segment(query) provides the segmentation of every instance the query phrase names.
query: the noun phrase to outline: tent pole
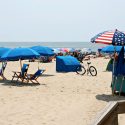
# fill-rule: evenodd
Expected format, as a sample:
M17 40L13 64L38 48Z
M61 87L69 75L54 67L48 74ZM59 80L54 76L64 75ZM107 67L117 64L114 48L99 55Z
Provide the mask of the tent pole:
M121 93L123 85L124 80L124 76L123 75L122 81L119 92L119 97L121 94Z
M115 94L116 84L117 77L114 76L114 82L113 80L114 84L114 87L112 83L112 85L113 89L112 87L112 94L114 95Z

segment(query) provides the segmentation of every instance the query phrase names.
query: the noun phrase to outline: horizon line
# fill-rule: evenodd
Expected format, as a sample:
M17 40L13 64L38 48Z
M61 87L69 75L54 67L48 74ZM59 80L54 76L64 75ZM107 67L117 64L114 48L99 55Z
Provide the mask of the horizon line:
M48 42L59 42L57 43L62 42L90 42L88 41L0 41L0 42L4 43L2 42L28 42L26 43L31 42L45 42L43 43Z

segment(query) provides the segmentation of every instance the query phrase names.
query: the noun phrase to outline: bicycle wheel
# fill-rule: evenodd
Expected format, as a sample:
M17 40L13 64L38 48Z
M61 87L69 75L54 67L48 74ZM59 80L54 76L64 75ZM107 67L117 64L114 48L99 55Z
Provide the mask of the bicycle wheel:
M78 66L76 73L82 75L84 75L86 72L86 70L84 66L80 66L79 68Z
M92 76L96 76L97 75L97 71L95 67L94 66L90 66L89 71Z

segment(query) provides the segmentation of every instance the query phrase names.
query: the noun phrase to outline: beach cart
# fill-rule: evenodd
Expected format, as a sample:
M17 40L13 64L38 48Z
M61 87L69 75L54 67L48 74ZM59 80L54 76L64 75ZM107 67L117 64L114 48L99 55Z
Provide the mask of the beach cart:
M76 72L78 67L80 67L81 66L79 62L75 57L69 56L57 56L56 59L56 71L59 72Z

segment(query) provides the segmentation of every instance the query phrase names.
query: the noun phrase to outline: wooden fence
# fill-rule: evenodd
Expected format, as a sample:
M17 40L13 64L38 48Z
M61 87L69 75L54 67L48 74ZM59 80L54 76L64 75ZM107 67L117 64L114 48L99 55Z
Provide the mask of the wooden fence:
M121 114L125 113L125 101L121 101L115 102L117 101L111 101L113 102L109 102L108 104L99 114L91 125L118 125L118 114Z

